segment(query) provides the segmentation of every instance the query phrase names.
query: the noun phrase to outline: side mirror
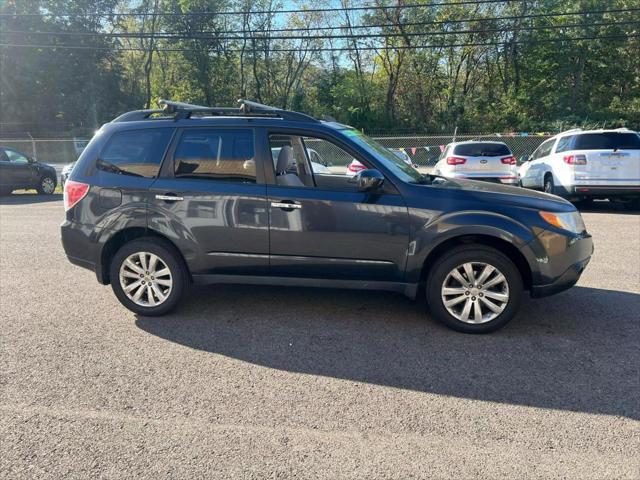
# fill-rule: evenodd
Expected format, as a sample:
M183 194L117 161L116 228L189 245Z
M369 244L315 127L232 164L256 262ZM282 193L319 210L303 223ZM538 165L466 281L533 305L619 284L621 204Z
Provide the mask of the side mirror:
M527 162L531 159L530 155L522 155L524 156L520 157L520 164L523 164Z
M377 190L381 188L384 182L384 177L378 170L372 169L366 169L361 171L354 177L354 181L357 185L358 192L369 192Z

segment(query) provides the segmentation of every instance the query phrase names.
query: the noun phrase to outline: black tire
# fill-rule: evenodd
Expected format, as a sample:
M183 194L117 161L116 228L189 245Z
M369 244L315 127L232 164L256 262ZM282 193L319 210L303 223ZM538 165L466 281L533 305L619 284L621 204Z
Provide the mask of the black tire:
M178 251L169 242L153 237L145 237L128 242L119 249L113 257L110 266L110 280L113 291L120 302L127 308L137 314L147 316L161 316L175 308L184 294L189 284L189 275L186 267ZM156 255L166 266L170 270L172 285L167 298L157 306L145 306L137 304L127 296L120 281L120 269L124 261L131 255L139 252L146 252Z
M553 178L553 174L547 173L544 178L544 182L543 191L546 193L555 194L555 187Z
M453 248L436 261L429 273L426 285L426 298L432 314L441 322L450 328L465 333L489 333L502 327L510 321L517 312L521 304L523 289L523 284L521 274L513 262L506 256L494 248L482 245L465 245ZM450 314L444 304L441 293L449 273L457 267L470 262L481 262L492 266L504 275L508 287L509 297L503 311L495 318L483 323L471 324L460 320Z
M41 194L52 195L55 191L56 183L56 179L49 175L44 175L40 180L36 188L38 193ZM53 188L50 188L52 184Z

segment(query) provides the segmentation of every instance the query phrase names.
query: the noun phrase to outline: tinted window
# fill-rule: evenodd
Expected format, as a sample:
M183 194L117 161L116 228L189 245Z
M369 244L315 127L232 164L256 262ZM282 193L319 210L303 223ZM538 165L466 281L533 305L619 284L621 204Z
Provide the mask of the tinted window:
M454 155L469 156L493 156L512 155L509 149L506 145L497 143L469 143L465 144L456 145L453 153Z
M96 164L97 169L114 173L153 178L157 175L167 147L174 129L166 128L158 128L121 132L115 133L102 151Z
M198 129L187 131L182 135L174 156L175 172L175 177L185 177L225 181L256 183L256 168L254 156L254 148L253 131L245 129L238 130L224 129Z
M578 135L575 142L574 149L578 150L620 149L640 149L640 136L634 133L625 133L609 132L607 133L591 133Z

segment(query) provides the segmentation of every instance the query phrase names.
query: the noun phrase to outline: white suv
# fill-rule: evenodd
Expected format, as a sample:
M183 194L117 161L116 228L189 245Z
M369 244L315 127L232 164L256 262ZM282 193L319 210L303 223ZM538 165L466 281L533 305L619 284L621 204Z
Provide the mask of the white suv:
M523 157L524 162L519 169L519 180L523 187L542 190L574 200L584 200L596 198L603 198L627 200L635 207L640 199L640 135L636 132L626 129L584 131L577 129L561 133L542 143L530 157Z
M514 185L518 183L516 160L509 148L503 142L485 141L466 141L451 143L445 147L434 168L433 174L455 178L465 178Z

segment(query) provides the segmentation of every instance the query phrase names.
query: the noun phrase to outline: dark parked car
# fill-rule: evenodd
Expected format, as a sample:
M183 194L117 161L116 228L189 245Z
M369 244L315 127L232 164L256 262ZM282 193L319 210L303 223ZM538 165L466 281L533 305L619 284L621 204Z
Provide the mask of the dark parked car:
M496 184L423 175L385 148L351 127L245 101L239 109L203 107L164 101L165 109L128 112L103 127L85 149L65 186L66 219L61 226L63 246L70 262L95 271L99 283L111 284L116 297L129 309L141 315L161 315L174 308L190 283L240 283L394 290L415 299L423 291L434 315L450 327L464 332L485 333L506 324L517 312L524 290L536 298L562 291L574 285L592 256L593 244L580 215L570 203L553 195ZM310 165L307 143L312 143L330 164L336 158L355 158L367 168L354 175L315 172ZM280 149L274 166L272 148Z
M35 189L41 194L53 194L56 187L56 171L52 166L39 162L25 154L9 148L0 146L0 194L4 195L9 194L14 190L23 189Z

